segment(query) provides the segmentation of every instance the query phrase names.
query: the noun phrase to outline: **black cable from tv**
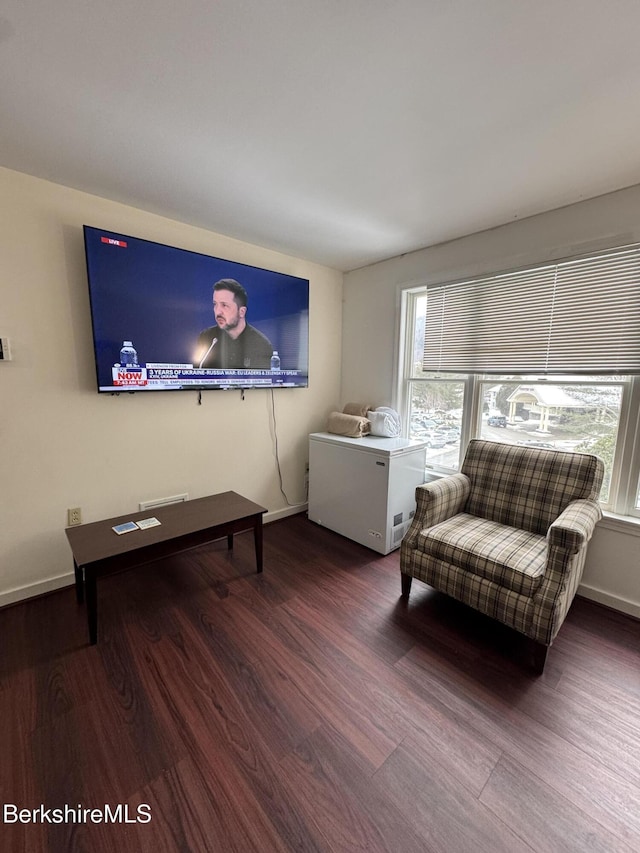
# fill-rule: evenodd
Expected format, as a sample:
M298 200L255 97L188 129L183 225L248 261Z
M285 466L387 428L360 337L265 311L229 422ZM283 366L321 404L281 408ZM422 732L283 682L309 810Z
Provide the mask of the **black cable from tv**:
M280 490L288 506L296 506L296 504L291 503L284 489L281 467L279 457L278 440L276 415L275 408L274 389L270 388L271 394L272 413L274 428L275 455L279 481Z

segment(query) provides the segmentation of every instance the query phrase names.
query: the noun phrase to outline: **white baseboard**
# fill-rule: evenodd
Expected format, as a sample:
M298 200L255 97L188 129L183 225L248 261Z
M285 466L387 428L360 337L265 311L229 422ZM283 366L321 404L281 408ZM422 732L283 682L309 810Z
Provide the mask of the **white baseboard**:
M640 619L640 604L606 592L591 586L580 584L576 593L583 597L634 617Z
M75 584L75 579L74 572L72 571L62 575L42 581L40 581L0 593L0 608L34 597L42 595Z
M271 522L279 520L283 518L298 514L306 511L308 507L308 503L302 503L302 504L291 506L271 512L267 512L263 517L264 523L267 524Z
M74 584L76 579L72 570L62 575L5 591L0 593L0 608L34 597L46 594ZM263 518L265 524L306 511L307 503L297 505L266 513Z

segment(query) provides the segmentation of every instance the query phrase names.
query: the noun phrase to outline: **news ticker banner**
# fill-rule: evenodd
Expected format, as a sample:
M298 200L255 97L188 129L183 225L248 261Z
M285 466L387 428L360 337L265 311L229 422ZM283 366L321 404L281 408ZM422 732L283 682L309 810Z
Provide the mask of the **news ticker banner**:
M202 368L195 368L191 365L149 363L137 367L114 365L112 369L112 378L114 387L132 390L142 388L148 389L192 386L196 387L217 386L223 387L227 385L234 387L287 386L306 385L307 373L295 370L218 370Z

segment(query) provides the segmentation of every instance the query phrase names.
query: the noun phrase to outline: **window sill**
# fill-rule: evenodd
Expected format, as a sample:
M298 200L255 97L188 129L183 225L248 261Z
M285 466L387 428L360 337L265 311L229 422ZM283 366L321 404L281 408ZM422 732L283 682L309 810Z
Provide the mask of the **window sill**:
M605 510L603 519L599 522L599 526L625 534L640 537L640 519L633 516L622 516L606 511Z

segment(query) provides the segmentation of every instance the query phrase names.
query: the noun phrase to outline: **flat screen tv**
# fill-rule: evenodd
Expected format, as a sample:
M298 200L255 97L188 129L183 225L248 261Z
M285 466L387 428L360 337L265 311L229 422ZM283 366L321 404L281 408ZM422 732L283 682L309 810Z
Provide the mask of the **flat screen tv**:
M84 225L84 233L98 389L106 393L206 389L308 387L309 281L300 278Z

